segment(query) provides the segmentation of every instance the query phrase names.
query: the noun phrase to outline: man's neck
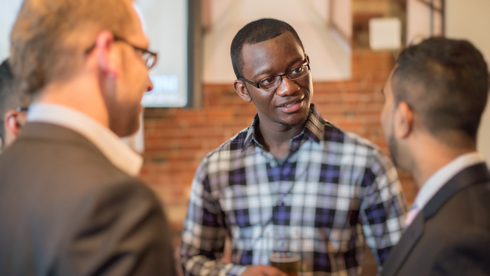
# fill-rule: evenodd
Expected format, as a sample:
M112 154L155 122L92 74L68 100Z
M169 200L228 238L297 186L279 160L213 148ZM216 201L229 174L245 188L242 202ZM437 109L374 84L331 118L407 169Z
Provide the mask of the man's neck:
M49 84L41 91L39 97L34 101L37 103L54 104L63 106L74 109L90 117L104 126L108 127L108 115L100 91L96 82L88 79L78 78L66 82Z
M432 175L458 157L464 154L476 151L476 147L470 145L466 147L452 147L436 142L427 141L422 147L418 149L415 157L416 159L414 163L415 165L412 172L414 178L419 187L422 187Z
M282 126L269 126L263 122L259 122L259 126L255 130L257 139L271 154L280 159L286 158L289 151L290 140L302 132L306 123L306 122L297 126L290 127Z

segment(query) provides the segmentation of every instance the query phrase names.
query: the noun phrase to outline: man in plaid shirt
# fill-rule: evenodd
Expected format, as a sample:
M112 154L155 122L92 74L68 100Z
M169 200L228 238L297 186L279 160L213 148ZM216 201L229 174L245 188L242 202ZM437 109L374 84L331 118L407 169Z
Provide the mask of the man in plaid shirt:
M271 252L283 249L301 255L303 275L360 275L366 243L381 266L389 251L398 241L402 233L405 210L405 202L395 168L377 146L362 138L340 129L324 119L311 101L313 90L309 59L295 30L287 23L272 19L262 19L248 24L237 33L231 45L232 62L237 79L234 83L235 90L245 101L254 103L258 112L251 125L207 155L200 164L193 181L187 217L184 223L181 254L185 275L287 275L270 266L269 257ZM222 262L225 236L230 235L232 252L231 263Z

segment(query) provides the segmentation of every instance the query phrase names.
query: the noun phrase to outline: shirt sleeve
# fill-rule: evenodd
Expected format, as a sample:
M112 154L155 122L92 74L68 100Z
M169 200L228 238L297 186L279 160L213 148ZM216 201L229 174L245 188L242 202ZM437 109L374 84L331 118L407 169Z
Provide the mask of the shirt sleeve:
M377 149L375 149L371 160L365 170L362 186L366 188L366 192L362 201L360 211L360 218L366 243L375 257L380 271L383 263L392 247L396 245L400 239L404 229L404 221L407 210L406 203L396 169L389 158Z
M182 234L181 260L185 275L228 275L232 276L241 274L248 266L232 264L228 264L221 261L224 250L225 239L227 231L223 213L220 206L219 201L213 198L209 179L205 171L206 165L206 158L199 167L193 180L187 213Z

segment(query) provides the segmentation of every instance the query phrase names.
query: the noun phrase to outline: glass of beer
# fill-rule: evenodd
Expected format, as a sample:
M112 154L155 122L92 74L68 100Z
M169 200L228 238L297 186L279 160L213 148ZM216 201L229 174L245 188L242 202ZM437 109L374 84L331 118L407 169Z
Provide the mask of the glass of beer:
M301 262L301 258L299 254L290 252L274 252L270 254L269 259L272 266L284 272L289 276L299 276L300 274Z
M293 249L298 249L298 240L291 236L289 229L281 226L276 226L273 233L272 242L272 252L269 256L270 265L284 272L289 276L300 276L301 260L301 256Z

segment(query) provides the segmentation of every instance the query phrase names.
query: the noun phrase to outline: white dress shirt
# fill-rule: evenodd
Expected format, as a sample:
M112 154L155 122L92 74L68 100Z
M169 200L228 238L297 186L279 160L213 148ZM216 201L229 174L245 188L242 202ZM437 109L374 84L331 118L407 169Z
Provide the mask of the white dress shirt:
M122 142L118 136L106 127L102 125L98 122L84 114L74 109L59 105L38 103L30 106L27 116L27 122L40 122L58 125L72 130L80 134L85 137L95 145L110 161L114 165L129 175L135 177L139 174L143 162L143 158Z
M462 170L468 167L485 161L479 152L473 152L465 154L459 156L452 161L441 168L427 180L419 191L412 206L405 219L405 226L408 227L413 221L417 215L440 189L453 177Z
M421 188L418 193L415 199L414 204L416 204L417 208L421 210L440 189L453 177L464 169L473 165L480 163L485 162L482 156L479 152L471 152L459 156L452 161L441 168L430 177Z

